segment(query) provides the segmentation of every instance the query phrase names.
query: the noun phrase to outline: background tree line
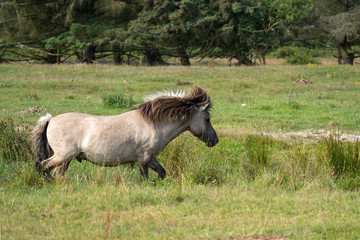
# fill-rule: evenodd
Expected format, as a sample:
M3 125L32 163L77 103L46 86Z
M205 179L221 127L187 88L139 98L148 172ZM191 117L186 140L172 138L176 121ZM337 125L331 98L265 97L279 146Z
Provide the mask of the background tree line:
M149 65L167 64L163 57L178 57L182 65L190 65L190 58L202 58L206 57L235 59L238 65L251 65L256 61L265 64L267 55L270 51L279 47L293 45L333 49L339 64L353 64L355 58L360 56L360 0L191 0L146 0L142 1L132 0L119 1L114 0L0 0L0 62L21 61L32 61L50 63L61 63L76 56L79 61L89 63L105 57L112 57L115 64L132 64L140 62Z

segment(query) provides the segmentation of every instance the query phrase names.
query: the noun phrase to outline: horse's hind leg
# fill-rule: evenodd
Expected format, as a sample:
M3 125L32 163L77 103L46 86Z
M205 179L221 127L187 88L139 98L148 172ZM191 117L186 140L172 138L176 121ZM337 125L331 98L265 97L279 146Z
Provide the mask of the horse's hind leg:
M54 154L53 156L41 162L42 165L44 169L44 172L48 174L51 170L63 164L63 163L67 163L71 161L72 160L74 156L64 157L62 157L58 155Z
M150 168L154 170L154 171L158 173L159 178L164 179L166 175L166 171L165 170L157 160L158 159L154 158L150 161L149 166Z
M63 164L54 168L52 175L53 178L57 179L63 176L67 170L70 163L71 162L64 162Z

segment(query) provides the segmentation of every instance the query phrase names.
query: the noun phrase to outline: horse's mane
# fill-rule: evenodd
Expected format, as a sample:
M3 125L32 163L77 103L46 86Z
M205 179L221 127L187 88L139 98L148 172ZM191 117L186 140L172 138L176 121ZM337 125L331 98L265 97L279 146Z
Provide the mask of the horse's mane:
M210 98L202 88L195 86L192 91L188 93L180 92L175 93L173 92L160 92L156 94L152 95L152 97L148 97L146 101L133 109L134 110L138 110L143 117L148 120L155 122L159 122L167 120L184 120L188 119L193 112L196 108L196 107L208 105L208 110L211 106Z

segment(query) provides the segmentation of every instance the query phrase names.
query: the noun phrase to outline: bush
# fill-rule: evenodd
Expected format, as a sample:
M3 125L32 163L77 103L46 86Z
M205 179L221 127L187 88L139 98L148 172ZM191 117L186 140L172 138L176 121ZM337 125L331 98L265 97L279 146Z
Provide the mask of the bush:
M285 58L291 56L296 52L299 51L298 48L294 47L286 46L287 47L282 47L277 49L273 51L270 55L277 58Z
M312 49L300 47L285 46L287 47L282 47L277 49L271 53L271 56L278 58L285 58L287 62L287 63L292 64L319 64L321 63L314 58L319 57L327 57L329 56L328 51L327 51L323 49Z
M297 52L296 51L293 55L286 57L286 62L292 64L302 65L309 64L319 64L321 63L309 55Z
M270 53L270 56L278 58L286 58L292 56L296 53L300 53L305 55L310 56L313 58L321 57L332 58L333 56L333 51L328 49L318 48L295 47L293 46L285 46L276 49Z
M131 107L136 103L133 99L132 96L126 96L121 93L117 93L119 94L114 94L106 96L103 96L102 98L104 106L111 108L122 108Z
M27 130L22 130L14 123L13 119L9 119L5 120L0 120L0 161L7 162L32 160L32 154L29 134Z

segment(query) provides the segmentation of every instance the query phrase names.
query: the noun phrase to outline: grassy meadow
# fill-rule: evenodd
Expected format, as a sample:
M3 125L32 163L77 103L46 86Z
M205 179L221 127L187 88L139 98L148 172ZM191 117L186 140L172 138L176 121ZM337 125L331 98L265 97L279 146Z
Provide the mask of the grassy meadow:
M360 157L360 142L343 142L339 140L339 133L359 135L360 119L360 68L356 66L319 65L297 66L277 65L250 67L210 66L190 66L142 67L102 65L0 65L0 239L227 239L250 239L260 236L264 239L360 239ZM50 182L37 174L32 167L32 156L29 143L29 132L39 118L48 112L55 115L67 112L79 112L100 115L113 115L121 113L140 103L145 95L164 89L175 90L189 89L193 85L197 85L207 90L214 105L211 114L211 120L220 140L218 145L210 149L186 132L169 144L157 158L167 171L166 180L142 182L137 164L128 164L113 168L104 168L85 162L72 162L64 178ZM331 131L331 136L325 138L275 137L264 133L317 132ZM152 171L149 178L157 179ZM304 85L305 80L313 82Z

